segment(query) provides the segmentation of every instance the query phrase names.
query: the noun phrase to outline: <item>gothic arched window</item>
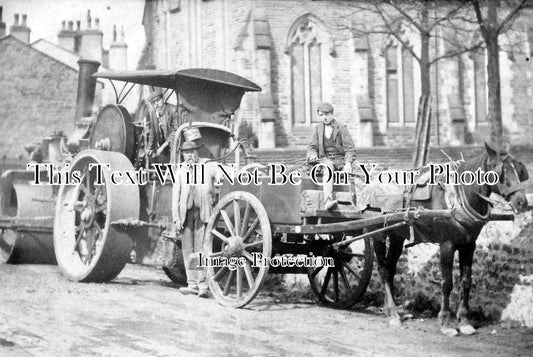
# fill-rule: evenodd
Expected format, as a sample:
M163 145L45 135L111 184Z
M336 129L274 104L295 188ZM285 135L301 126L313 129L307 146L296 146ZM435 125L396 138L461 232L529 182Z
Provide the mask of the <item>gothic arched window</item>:
M390 43L385 50L386 80L387 112L387 123L415 123L415 94L413 58L411 51L407 48L398 44Z
M293 124L297 125L310 124L315 121L318 121L314 111L319 102L323 100L323 82L324 50L327 45L324 40L327 36L319 23L315 20L311 16L307 15L296 21L291 28L287 41L287 50L290 57L290 63L292 112Z

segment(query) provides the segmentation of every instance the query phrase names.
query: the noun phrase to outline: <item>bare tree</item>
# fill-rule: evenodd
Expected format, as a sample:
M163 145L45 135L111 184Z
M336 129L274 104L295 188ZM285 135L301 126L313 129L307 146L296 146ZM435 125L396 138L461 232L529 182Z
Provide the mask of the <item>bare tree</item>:
M431 95L431 82L430 69L432 65L443 59L457 56L481 47L483 42L470 43L463 40L470 29L465 27L463 19L468 18L469 7L467 2L461 1L450 1L400 0L383 0L367 3L351 3L355 10L349 15L351 19L356 18L364 18L368 14L381 20L373 24L350 22L349 26L343 25L355 36L366 36L374 34L392 35L404 48L408 50L420 66L421 80L421 94L427 96ZM408 29L417 34L420 40L420 53L416 52L411 44L406 42L402 34L402 29ZM448 49L445 53L436 53L433 38L445 43Z
M476 15L476 19L483 39L485 43L487 53L488 95L488 119L490 123L491 142L498 147L502 147L502 112L501 97L500 66L499 61L500 45L499 40L500 36L510 29L513 23L523 9L527 8L531 8L530 2L526 0L511 0L505 1L481 0L470 0Z

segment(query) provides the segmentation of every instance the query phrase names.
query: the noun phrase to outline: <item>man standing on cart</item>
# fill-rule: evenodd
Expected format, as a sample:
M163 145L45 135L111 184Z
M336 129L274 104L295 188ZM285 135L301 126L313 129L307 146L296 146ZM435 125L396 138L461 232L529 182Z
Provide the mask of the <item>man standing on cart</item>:
M315 126L313 132L307 151L307 159L309 163L316 164L320 159L324 159L321 163L329 168L332 172L336 170L342 170L348 172L352 172L352 166L355 162L356 151L354 142L349 133L347 126L338 122L333 116L334 108L330 103L324 102L318 105L317 109L317 113L322 122ZM332 209L336 206L337 201L333 199L333 180L328 180L323 184L324 207L327 211Z

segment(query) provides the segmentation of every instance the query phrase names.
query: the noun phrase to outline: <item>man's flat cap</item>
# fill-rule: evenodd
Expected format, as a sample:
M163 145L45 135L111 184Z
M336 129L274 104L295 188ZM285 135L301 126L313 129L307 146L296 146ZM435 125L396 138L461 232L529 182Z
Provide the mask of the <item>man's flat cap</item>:
M155 100L155 99L163 96L163 92L162 92L161 88L155 88L149 95L148 100L151 101Z
M325 113L329 113L334 111L334 109L332 105L330 103L326 102L323 102L318 105L317 110L318 111Z
M181 149L183 151L195 150L199 148L201 147L197 145L196 142L192 141L186 141L182 144Z

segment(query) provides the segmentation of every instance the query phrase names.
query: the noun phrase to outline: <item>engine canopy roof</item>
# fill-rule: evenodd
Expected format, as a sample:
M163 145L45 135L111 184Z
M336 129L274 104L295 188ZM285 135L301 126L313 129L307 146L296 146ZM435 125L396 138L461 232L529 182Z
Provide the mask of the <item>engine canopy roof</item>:
M221 70L205 68L193 68L176 71L150 70L127 71L105 72L99 72L92 75L97 78L123 81L138 84L175 89L179 89L183 84L193 82L203 82L206 84L220 85L238 88L244 91L261 91L260 87L251 81L245 78L235 74Z

